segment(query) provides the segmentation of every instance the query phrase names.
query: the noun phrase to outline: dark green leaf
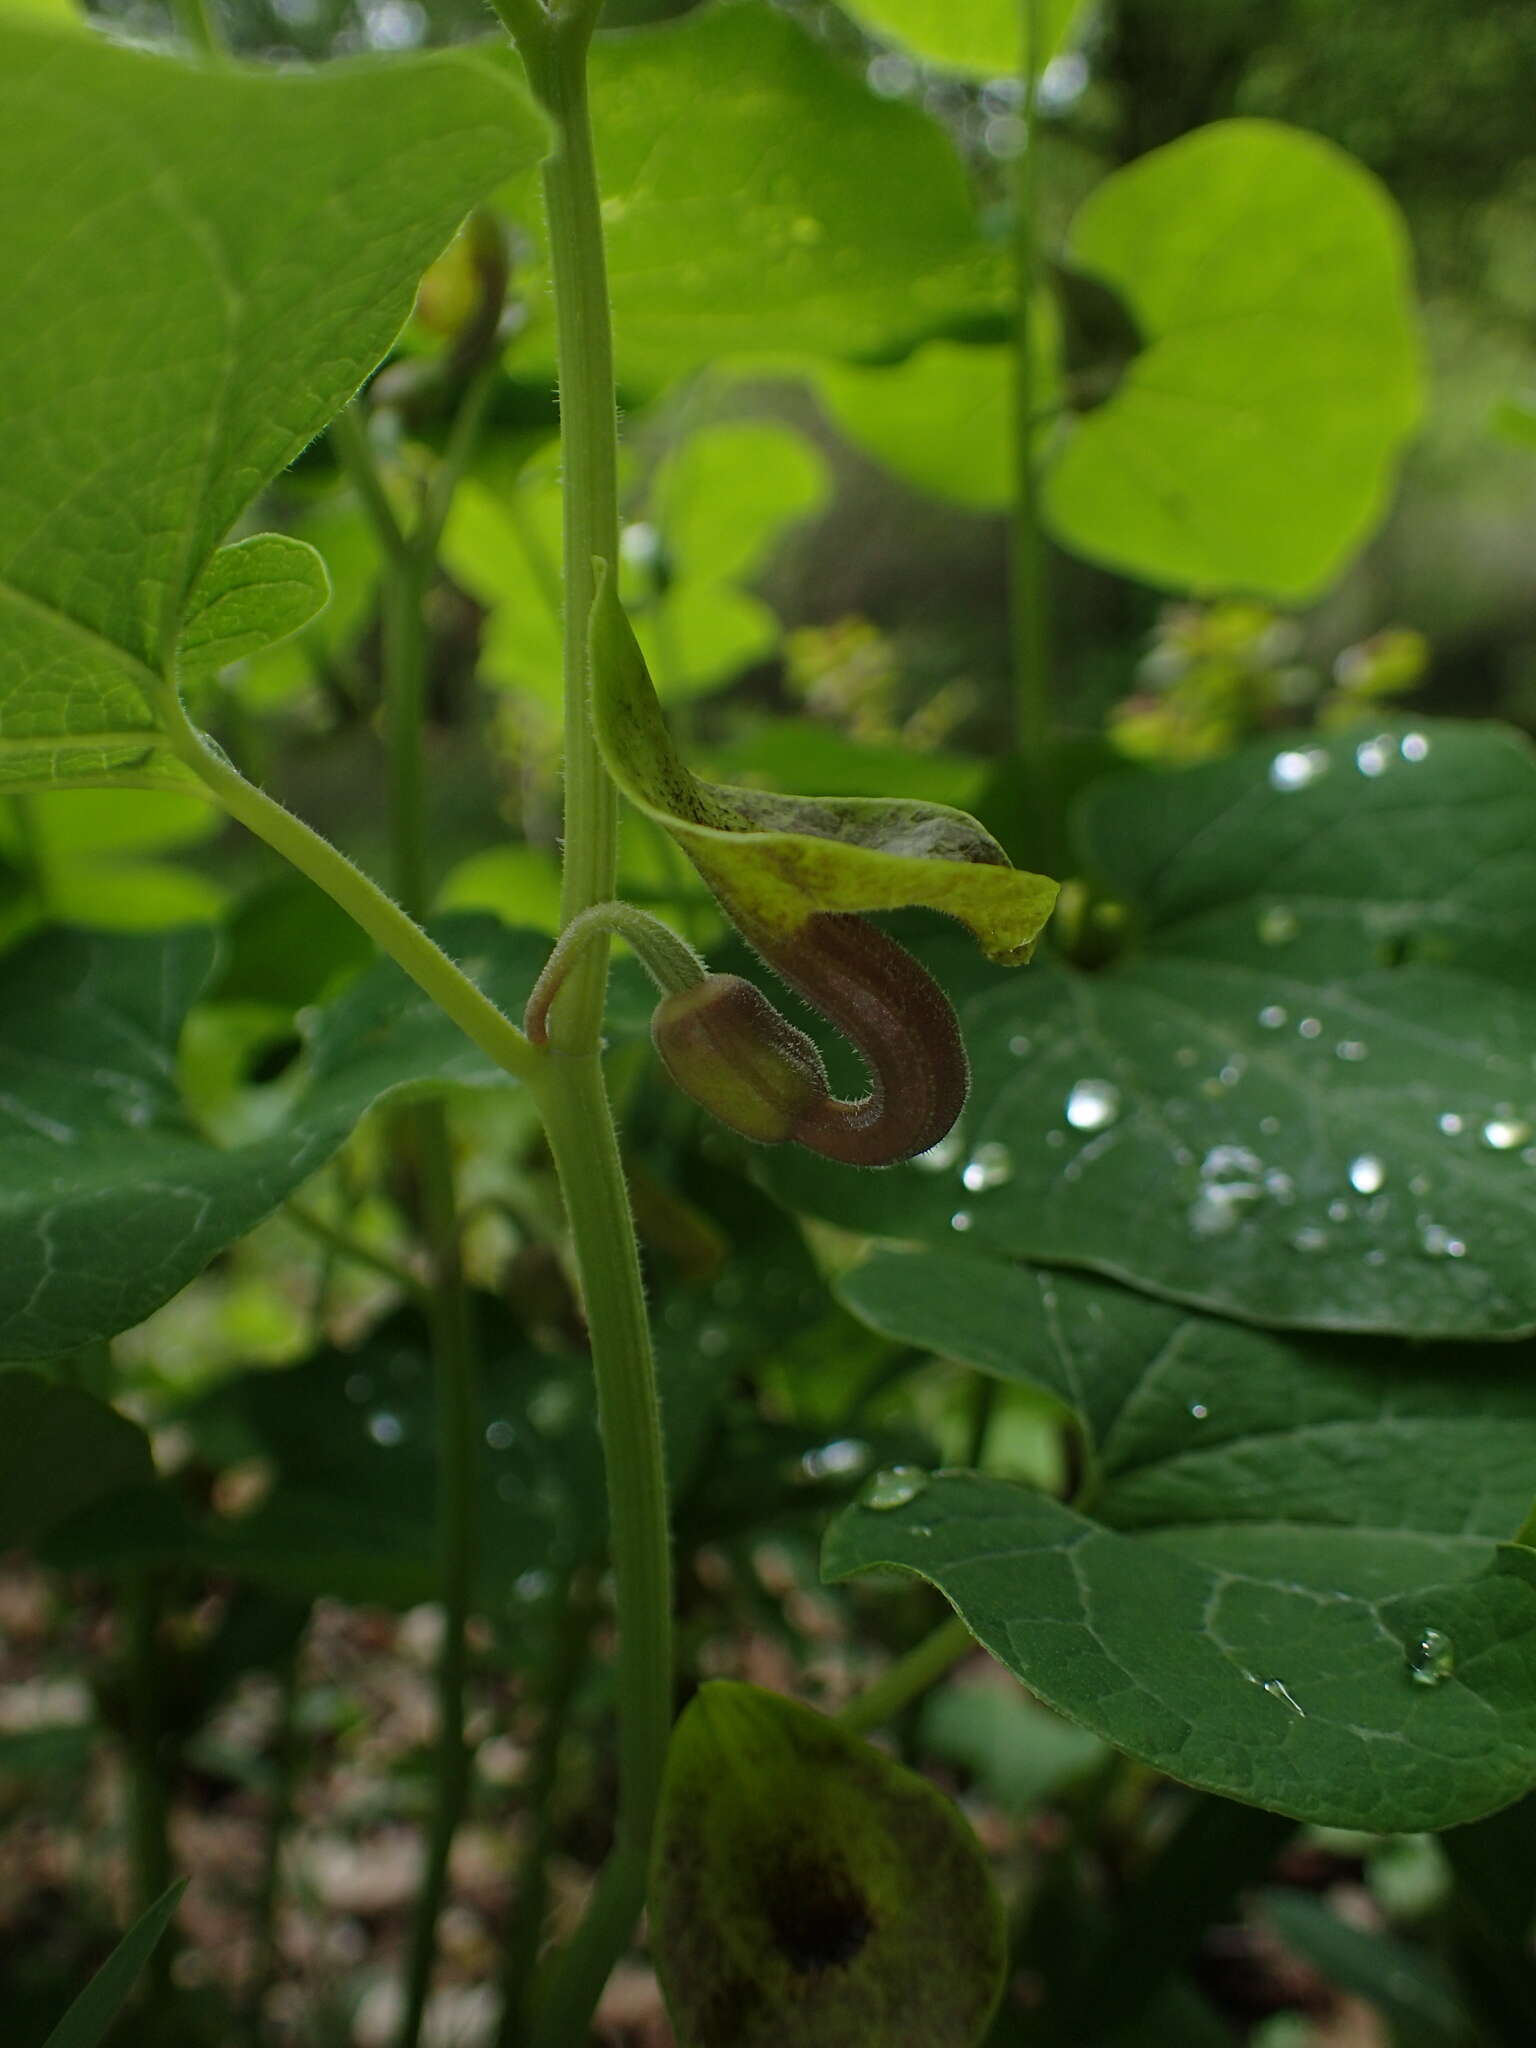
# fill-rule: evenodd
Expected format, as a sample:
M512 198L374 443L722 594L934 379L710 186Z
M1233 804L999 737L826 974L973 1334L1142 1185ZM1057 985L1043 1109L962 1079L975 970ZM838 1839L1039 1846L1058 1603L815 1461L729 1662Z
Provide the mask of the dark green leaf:
M1320 1900L1304 1893L1276 1888L1263 1892L1259 1902L1266 1917L1287 1947L1313 1965L1330 1984L1371 2002L1391 2025L1397 2048L1463 2048L1474 2039L1467 2017L1459 2010L1450 1981L1432 1958L1395 1937L1350 1926Z
M186 1887L186 1880L177 1881L137 1920L48 2037L43 2048L96 2048L103 2042L129 1996L143 1968L164 1933Z
M1528 1348L1359 1351L1274 1337L1186 1313L1098 1283L990 1266L954 1255L880 1254L844 1284L850 1303L886 1333L1052 1391L1079 1416L1087 1477L1074 1507L974 1473L941 1474L889 1508L854 1506L831 1529L824 1565L829 1577L888 1562L933 1580L985 1644L1041 1699L1138 1758L1200 1787L1302 1818L1389 1831L1451 1826L1520 1796L1536 1779L1536 1554L1499 1542L1522 1514L1536 1441Z
M0 1371L0 1550L35 1539L93 1501L150 1480L154 1470L144 1430L86 1392L47 1381L30 1371Z
M900 2048L967 2048L979 2038L998 1996L1005 1954L1002 1913L985 1860L962 1816L933 1786L805 1706L754 1687L717 1681L702 1687L673 1733L655 1847L650 1901L653 1948L680 2042L691 2048Z
M1432 724L1285 748L1269 744L1179 775L1125 777L1096 786L1082 816L1089 867L1126 902L1137 942L1094 974L1044 960L1007 982L978 970L955 946L930 946L923 957L957 1001L974 1077L962 1130L946 1148L879 1176L849 1174L785 1152L764 1169L783 1199L877 1234L1091 1266L1149 1290L1264 1323L1411 1333L1507 1335L1536 1327L1536 989L1536 764L1524 742L1495 727Z

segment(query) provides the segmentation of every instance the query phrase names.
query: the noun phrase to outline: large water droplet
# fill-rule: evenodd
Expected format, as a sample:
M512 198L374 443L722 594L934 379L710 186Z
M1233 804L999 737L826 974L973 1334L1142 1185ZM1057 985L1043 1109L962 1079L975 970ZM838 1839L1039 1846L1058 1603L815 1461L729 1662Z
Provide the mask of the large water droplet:
M1464 1130L1464 1120L1459 1114L1447 1111L1441 1114L1438 1119L1438 1127L1443 1135L1458 1135Z
M980 1192L1006 1183L1012 1176L1014 1170L1012 1154L1006 1145L995 1141L989 1141L978 1146L962 1172L961 1178L966 1189L971 1192Z
M1111 1125L1120 1114L1121 1102L1119 1089L1111 1082L1095 1078L1085 1078L1075 1083L1068 1095L1065 1106L1066 1121L1074 1128L1085 1131L1096 1131Z
M869 1461L870 1449L862 1440L842 1437L805 1452L800 1459L800 1470L805 1478L818 1481L829 1477L848 1477L863 1470Z
M921 1468L909 1465L897 1465L882 1469L871 1477L861 1489L858 1498L860 1505L875 1511L888 1511L904 1506L919 1496L928 1487L929 1475Z
M1370 1195L1375 1193L1383 1186L1386 1176L1384 1166L1380 1159L1373 1155L1365 1154L1355 1158L1349 1165L1348 1176L1351 1185L1359 1194Z
M1453 1675L1455 1664L1455 1647L1451 1637L1439 1629L1427 1626L1405 1652L1409 1673L1415 1683L1430 1687L1437 1686Z
M1520 1119L1502 1115L1491 1119L1482 1126L1482 1141L1492 1149L1500 1151L1512 1150L1521 1146L1531 1135L1531 1125Z
M1275 905L1267 908L1260 914L1257 924L1257 934L1261 943L1271 946L1283 945L1295 939L1300 929L1298 916L1289 906Z
M1360 773L1368 777L1377 777L1385 771L1396 751L1391 735L1381 735L1361 743L1355 750L1356 765Z
M1287 750L1274 757L1270 765L1269 778L1272 786L1278 790L1288 792L1307 787L1328 770L1331 758L1320 748L1310 748L1305 750Z
M1289 1018L1285 1008L1277 1004L1269 1004L1260 1010L1257 1020L1261 1027L1272 1030L1282 1028Z
M1421 732L1409 732L1402 737L1399 749L1402 759L1409 763L1420 763L1427 757L1430 750L1430 742L1427 736Z

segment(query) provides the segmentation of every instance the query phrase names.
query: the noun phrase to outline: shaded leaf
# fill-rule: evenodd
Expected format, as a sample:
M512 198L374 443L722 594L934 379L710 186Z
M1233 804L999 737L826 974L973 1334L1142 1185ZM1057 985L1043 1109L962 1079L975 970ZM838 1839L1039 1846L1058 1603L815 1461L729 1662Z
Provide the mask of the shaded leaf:
M934 1787L803 1705L747 1685L714 1681L703 1686L673 1731L654 1853L650 1903L653 1952L680 2040L690 2048L763 2048L792 2039L799 2048L896 2048L920 2039L927 2048L967 2048L979 2038L998 1996L1005 1956L1003 1917L985 1859L961 1815Z
M1381 1830L1447 1827L1519 1797L1535 1780L1532 1668L1536 1663L1536 1555L1501 1542L1522 1514L1536 1438L1530 1347L1357 1350L1280 1338L1190 1314L1095 1282L995 1266L954 1254L878 1255L843 1283L849 1305L886 1334L1053 1392L1077 1416L1084 1435L1085 1484L1073 1506L974 1473L941 1473L893 1507L855 1506L830 1531L823 1565L829 1578L883 1563L918 1572L942 1589L984 1644L1042 1700L1145 1762L1199 1787L1301 1818Z
M47 2039L44 2048L98 2048L122 2010L142 1970L164 1934L186 1887L186 1880L177 1881L135 1922Z
M177 645L176 666L182 681L220 669L294 633L309 622L329 599L329 585L322 557L304 541L276 534L261 534L216 551L190 594Z
M142 1428L80 1389L49 1382L28 1371L0 1371L0 1550L33 1540L93 1501L153 1478L149 1442Z
M1250 589L1293 600L1312 596L1337 574L1383 513L1396 459L1422 403L1419 351L1411 314L1408 246L1403 224L1384 188L1355 161L1321 138L1266 121L1215 122L1154 152L1105 179L1079 211L1068 239L1067 260L1120 293L1146 342L1108 402L1072 423L1046 484L1046 512L1057 535L1076 551L1157 584L1201 590Z
M1112 964L1091 974L1045 959L1019 980L988 977L955 945L922 954L957 1003L973 1071L962 1142L877 1178L836 1176L808 1157L777 1155L762 1169L783 1200L867 1232L1082 1264L1156 1292L1264 1323L1425 1334L1508 1334L1536 1327L1536 1067L1536 1002L1530 974L1536 880L1536 763L1524 741L1495 727L1445 723L1279 748L1272 742L1178 775L1123 776L1096 785L1080 816L1089 868L1122 899L1134 940Z

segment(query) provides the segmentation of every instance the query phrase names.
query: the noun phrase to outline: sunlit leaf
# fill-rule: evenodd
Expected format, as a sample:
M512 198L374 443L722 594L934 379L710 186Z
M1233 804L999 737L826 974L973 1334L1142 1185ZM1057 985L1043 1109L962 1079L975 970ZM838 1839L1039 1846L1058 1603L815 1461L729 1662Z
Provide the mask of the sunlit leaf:
M111 772L175 778L155 733L187 612L194 669L292 630L322 594L318 566L298 542L268 536L245 542L208 566L217 545L260 486L302 449L377 363L407 314L415 280L475 199L543 147L544 126L504 67L481 55L448 54L297 72L192 64L6 15L0 19L0 201L11 228L0 314L0 382L7 394L6 488L0 510L0 782L14 787L99 778Z
M1398 454L1419 416L1421 380L1404 225L1383 188L1359 164L1319 137L1262 121L1240 120L1202 128L1113 174L1085 202L1068 237L1068 259L1121 293L1146 343L1107 403L1071 422L1047 482L1046 511L1059 538L1089 557L1155 583L1204 591L1245 588L1292 600L1313 595L1335 577L1384 512Z
M899 42L919 58L938 66L989 77L1015 75L1023 63L1026 8L1034 9L1030 27L1035 63L1044 64L1058 45L1076 9L1078 0L943 0L848 0L848 11L872 32Z
M1536 1782L1536 1554L1503 1543L1522 1515L1536 1443L1530 1346L1360 1352L1241 1329L1096 1283L941 1254L879 1255L845 1283L849 1303L889 1335L1056 1393L1083 1429L1085 1481L1075 1506L979 1474L945 1473L846 1511L827 1539L827 1575L891 1563L933 1580L984 1643L1042 1700L1131 1754L1189 1783L1302 1818L1382 1830L1444 1827L1507 1803Z

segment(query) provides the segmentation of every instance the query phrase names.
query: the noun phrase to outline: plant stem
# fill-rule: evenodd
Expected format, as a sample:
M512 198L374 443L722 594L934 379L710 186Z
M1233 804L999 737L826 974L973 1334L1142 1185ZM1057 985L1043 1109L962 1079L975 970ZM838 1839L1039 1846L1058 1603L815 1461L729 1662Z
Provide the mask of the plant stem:
M548 1862L554 1836L553 1800L558 1779L560 1755L573 1696L587 1660L596 1603L592 1572L584 1570L567 1576L554 1656L545 1685L542 1718L521 1801L529 1828L513 1887L515 1921L504 1950L500 1984L502 2009L496 2048L522 2048L529 2019L529 2000L546 1913L548 1893Z
M171 749L198 775L225 810L328 893L493 1062L518 1079L529 1080L543 1063L519 1029L406 913L348 858L304 822L238 773L215 745L191 725L174 694L167 690L157 700Z
M1032 313L1039 280L1036 167L1038 119L1039 0L1021 0L1022 115L1026 144L1015 160L1012 193L1012 247L1015 312L1013 347L1014 393L1014 501L1009 530L1011 635L1015 698L1015 734L1030 796L1045 819L1053 785L1050 756L1052 742L1051 643L1036 447L1040 407L1031 337Z
M420 1306L425 1306L430 1292L408 1268L349 1235L300 1201L290 1199L284 1206L283 1215L317 1242L343 1260L365 1267L387 1280Z
M468 1666L467 1627L478 1555L478 1450L480 1437L477 1362L471 1309L461 1265L452 1157L444 1107L434 1102L409 1113L405 1121L420 1177L422 1215L435 1267L428 1317L436 1399L438 1591L443 1610L443 1635L436 1674L439 1718L432 1817L425 1868L415 1907L399 2048L415 2048L424 2016L436 1952L436 1930L446 1888L450 1853L469 1790L470 1762L464 1739L464 1697Z
M224 54L223 43L213 11L212 0L173 0L173 12L177 27L188 43L202 56L218 58Z
M535 1086L566 1204L592 1347L605 1464L618 1626L620 1793L614 1848L570 1947L557 1960L538 2004L532 2038L536 2048L573 2048L582 2038L608 1975L633 1931L643 1897L672 1713L671 1596L666 1484L658 1403L636 1239L599 1052L608 945L599 936L575 966L551 1013L552 1055ZM616 423L609 304L585 65L599 0L575 0L563 15L544 16L527 0L503 0L503 19L521 47L532 85L555 125L556 143L543 172L556 310L564 488L565 831L562 924L613 898L616 872L616 795L599 758L588 714L588 638L597 562L616 563L618 538Z
M162 1736L162 1710L158 1632L160 1609L157 1589L151 1573L139 1570L126 1582L124 1590L133 1892L133 1918L137 1918L167 1890L172 1874ZM146 2011L162 2018L170 1987L170 1967L176 1946L169 1933L156 1947L147 1969Z
M952 1616L886 1670L873 1684L847 1704L836 1717L840 1725L850 1733L865 1734L889 1722L905 1707L942 1678L975 1647L974 1638L958 1616Z
M389 818L394 895L408 915L419 921L426 909L424 802L424 732L428 650L423 608L427 577L415 546L411 546L404 561L387 568L381 586L386 712L389 760Z
M392 564L403 563L409 550L406 537L389 499L368 438L367 427L356 400L333 419L328 434L345 474L356 492L375 539Z
M253 1945L251 1971L245 1993L244 2036L250 2048L261 2048L263 2033L263 2003L273 1977L276 1959L276 1906L280 1888L282 1847L292 1815L298 1753L296 1715L301 1634L284 1657L278 1672L280 1693L272 1756L273 1784L267 1814L262 1868L253 1908Z
M632 1933L645 1893L649 1845L659 1798L672 1717L671 1584L663 1444L642 1283L631 1214L599 1054L553 1057L538 1092L572 1230L592 1349L604 1454L617 1611L620 1795L614 1848L572 1944L557 1963L531 2037L535 2048L576 2048L612 1967Z

